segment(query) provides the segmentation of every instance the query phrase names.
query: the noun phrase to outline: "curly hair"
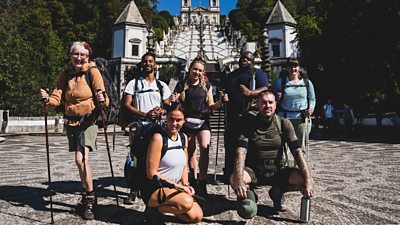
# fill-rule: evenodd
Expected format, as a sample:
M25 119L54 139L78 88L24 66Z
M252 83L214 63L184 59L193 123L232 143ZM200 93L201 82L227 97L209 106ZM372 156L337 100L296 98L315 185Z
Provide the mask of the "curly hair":
M189 67L189 71L187 75L186 76L183 90L181 94L181 97L182 101L185 101L185 91L189 89L189 87L192 82L189 75L191 71L193 66L197 63L202 64L205 69L206 63L204 60L200 59L194 59L191 63ZM199 84L203 89L207 94L208 88L207 90L207 88L205 76L205 73L202 73L199 77ZM208 95L206 95L206 102L209 102Z

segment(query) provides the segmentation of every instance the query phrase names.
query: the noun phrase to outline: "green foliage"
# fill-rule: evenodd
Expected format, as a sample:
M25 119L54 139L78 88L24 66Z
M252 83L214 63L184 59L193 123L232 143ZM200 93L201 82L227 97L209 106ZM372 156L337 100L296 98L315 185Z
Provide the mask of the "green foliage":
M171 14L167 11L160 11L158 14L158 16L160 16L164 18L167 22L168 27L173 27L174 25L174 20ZM168 30L164 31L167 32L168 32Z
M163 30L160 28L155 28L153 29L154 31L155 35L158 42L163 40Z
M168 84L171 78L177 78L179 75L180 70L177 65L167 65L160 68L159 79L167 83Z
M0 88L3 92L0 96L0 109L10 109L12 116L38 116L43 114L41 104L38 100L37 95L39 88L46 87L50 89L54 88L59 74L66 66L69 61L69 49L73 41L89 41L94 51L92 57L102 56L107 58L111 55L112 25L122 11L130 1L126 0L101 1L81 0L62 1L58 0L16 0L14 1L0 1L0 41ZM158 1L137 0L136 2L145 20L152 20L155 14L155 7Z

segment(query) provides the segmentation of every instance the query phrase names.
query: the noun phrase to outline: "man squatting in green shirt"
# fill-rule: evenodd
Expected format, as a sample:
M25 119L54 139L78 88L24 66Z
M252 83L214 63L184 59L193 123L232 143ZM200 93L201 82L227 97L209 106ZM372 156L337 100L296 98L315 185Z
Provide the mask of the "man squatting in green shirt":
M312 179L307 164L297 140L294 129L289 120L275 115L276 105L276 101L273 92L266 90L258 94L257 105L258 112L243 119L243 131L239 138L239 145L235 152L234 172L230 178L230 182L238 198L238 211L239 215L245 218L250 218L256 216L257 205L252 203L252 207L248 208L243 200L249 199L256 202L256 196L252 190L256 185L268 185L272 186L269 193L274 205L274 209L278 211L286 211L285 206L283 204L283 193L291 191L301 191L306 197L312 197L313 193L312 184ZM293 156L298 168L283 167L282 162L282 146L287 143Z

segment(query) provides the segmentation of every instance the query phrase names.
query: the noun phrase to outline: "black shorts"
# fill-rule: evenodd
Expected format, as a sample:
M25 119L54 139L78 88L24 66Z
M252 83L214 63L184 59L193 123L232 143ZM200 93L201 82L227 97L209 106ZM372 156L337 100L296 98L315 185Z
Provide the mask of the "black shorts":
M152 194L159 189L160 189L160 186L155 184L155 183L150 181L146 179L141 189L140 188L141 197L146 206L147 206L148 202L150 199Z
M276 172L271 176L270 177L270 174L255 173L253 169L249 167L245 167L244 170L250 175L251 179L251 185L254 186L264 185L275 186L279 187L283 189L284 189L289 186L289 179L291 174L296 170L300 172L299 169L290 167L285 167L280 170Z

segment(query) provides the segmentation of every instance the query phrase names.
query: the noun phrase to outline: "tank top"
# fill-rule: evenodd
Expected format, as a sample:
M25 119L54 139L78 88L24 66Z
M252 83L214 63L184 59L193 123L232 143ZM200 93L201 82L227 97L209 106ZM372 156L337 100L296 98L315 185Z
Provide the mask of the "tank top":
M172 140L169 136L168 139L167 149L165 155L161 158L159 166L158 171L162 176L176 183L180 182L182 175L183 170L187 162L186 156L184 151L184 147L182 143L180 135L177 135L178 138L176 140Z
M185 96L186 94L185 99L183 103L184 112L186 117L200 118L205 119L204 117L209 113L209 109L208 105L206 101L207 92L205 91L201 85L189 85L189 87L186 91ZM177 88L176 92L182 92L184 87L184 82L181 82ZM206 87L208 91L210 87L211 87L211 85L207 80L206 82Z

